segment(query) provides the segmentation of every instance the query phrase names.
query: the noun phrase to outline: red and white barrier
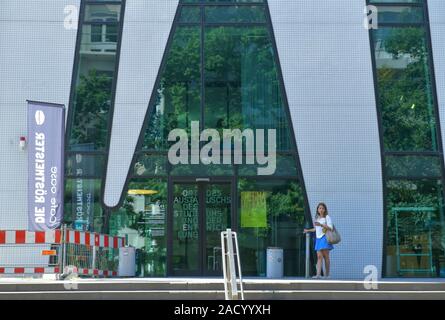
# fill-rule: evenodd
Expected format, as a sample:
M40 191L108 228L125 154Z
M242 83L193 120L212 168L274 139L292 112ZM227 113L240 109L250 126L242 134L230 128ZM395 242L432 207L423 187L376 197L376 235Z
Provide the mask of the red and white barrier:
M56 274L60 273L60 268L58 267L0 267L0 274Z
M22 230L15 230L11 231L0 231L0 245L3 244L60 244L62 239L61 234L61 230L45 231L39 231L35 232Z
M115 271L104 270L92 269L87 269L79 268L78 270L78 274L81 275L89 275L94 276L92 275L101 276L117 276L117 272Z
M40 244L47 245L51 245L61 247L64 243L69 244L84 245L88 247L93 247L117 249L125 246L125 238L121 237L116 237L102 234L65 229L65 234L63 238L62 234L62 230L42 231L10 230L0 230L0 246L23 245L36 245ZM60 274L61 270L60 266L61 260L55 265L33 267L13 266L0 266L0 274ZM78 268L78 275L105 276L117 276L117 271ZM43 251L40 245L36 250Z
M75 244L92 246L110 248L114 248L116 249L125 246L125 238L121 237L117 237L95 233L85 232L79 231L67 230L65 237L65 242Z
M22 230L14 230L12 231L0 231L0 245L3 244L62 244L62 235L61 230L45 231L39 231L35 232ZM75 244L92 246L110 248L119 248L125 246L125 238L94 233L70 230L66 230L65 239L65 243L70 243Z

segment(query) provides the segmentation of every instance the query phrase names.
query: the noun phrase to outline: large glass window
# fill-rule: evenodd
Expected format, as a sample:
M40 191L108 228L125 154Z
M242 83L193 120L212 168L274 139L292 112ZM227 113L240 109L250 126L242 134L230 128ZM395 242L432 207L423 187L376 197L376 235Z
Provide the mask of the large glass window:
M297 180L272 180L264 181L244 178L239 180L238 187L239 218L238 222L239 228L239 244L242 261L243 275L250 276L266 276L266 264L267 248L283 248L284 276L302 276L304 272L304 240L303 229L305 218L303 192Z
M113 97L113 84L116 78L115 72L117 60L116 56L118 47L121 15L121 1L97 1L82 2L77 48L73 73L74 73L67 126L66 165L66 186L65 201L67 208L64 221L77 230L86 230L98 232L107 232L107 222L108 216L102 208L99 198L101 189L101 180L108 148L107 144L110 119L110 110Z
M221 226L231 224L232 228L239 229L243 274L254 276L265 276L267 248L278 247L284 250L284 276L302 276L304 272L304 239L302 231L306 214L303 188L300 182L296 148L281 83L271 28L268 24L267 9L263 0L237 0L211 1L183 0L179 8L179 18L173 27L172 34L159 75L159 85L146 119L146 130L131 173L129 190L136 188L133 183L141 183L140 188L157 190L166 186L168 181L169 196L172 201L169 213L171 218L168 260L172 264L166 269L175 274L213 274L220 269L219 233ZM257 163L247 164L246 140L243 145L242 163L220 164L187 164L173 165L168 162L167 153L173 142L167 142L168 134L174 129L184 129L190 138L192 122L198 122L200 130L215 129L223 139L222 129L276 130L276 169L273 175L267 179L258 179L258 168L264 166ZM124 206L112 215L112 225L128 216L128 196ZM209 190L229 197L231 202L213 203L207 197ZM141 264L139 275L157 275L162 273L144 270ZM229 148L221 143L219 151ZM220 220L219 211L224 212L224 219ZM142 252L148 252L142 245L138 245ZM120 229L123 235L128 226ZM236 199L231 198L236 189ZM138 232L141 238L147 237Z
M204 116L206 128L254 129L275 129L277 136L277 151L289 151L293 150L291 134L287 120L279 82L278 75L272 43L268 29L264 26L246 28L245 27L209 27L205 29L204 47L205 57L205 101Z
M371 31L375 60L378 97L378 106L381 117L381 124L385 186L385 253L384 266L384 275L388 277L445 277L445 226L443 204L443 157L437 125L438 121L437 104L434 93L431 58L431 49L429 45L427 15L423 1L388 1L374 0L372 4L389 3L379 6L379 28Z
M201 115L201 69L200 65L201 57L200 27L178 27L175 32L164 71L162 75L160 86L157 91L157 100L149 117L149 122L145 136L143 147L146 150L167 151L169 146L167 142L168 134L172 129L181 128L190 132L191 121L200 121Z
M72 229L84 231L105 232L104 227L106 217L100 201L101 189L101 179L87 178L80 176L66 178L65 193L64 222L72 228Z
M191 121L199 121L201 128L217 129L222 140L222 129L266 129L275 129L277 137L277 152L287 152L295 155L295 148L283 98L270 31L267 25L245 25L238 27L224 21L207 25L189 25L193 21L199 21L200 7L184 6L181 10L182 16L175 30L157 93L156 102L151 106L142 149L146 154L158 157L160 152L165 155L172 143L167 142L168 133L175 128L184 129L190 135ZM176 166L172 171L185 175L193 175L194 171L187 167ZM259 10L258 7L242 6L246 10ZM215 6L215 11L226 7ZM217 175L218 170L209 170ZM261 7L263 14L265 9ZM268 148L266 137L265 142Z
M120 236L126 237L128 245L136 247L137 276L145 277L150 276L166 276L167 218L167 184L165 180L161 179L142 179L144 180L133 179L129 184L126 198L122 207L117 211L112 213L110 220L110 234Z
M68 136L68 150L78 150L89 151L94 150L105 151L108 137L109 113L111 105L113 82L115 78L116 58L121 10L121 4L111 4L89 3L83 7L83 23L80 27L80 45L74 70L76 77L73 86L72 98L69 111Z
M379 91L379 102L382 115L383 135L385 151L438 151L436 124L434 110L434 100L431 85L431 77L428 59L428 50L426 46L426 34L424 28L414 27L381 27L373 32L376 61L378 87L384 89Z
M445 277L445 221L443 201L443 189L441 180L391 180L387 182L387 219L386 276L391 277Z

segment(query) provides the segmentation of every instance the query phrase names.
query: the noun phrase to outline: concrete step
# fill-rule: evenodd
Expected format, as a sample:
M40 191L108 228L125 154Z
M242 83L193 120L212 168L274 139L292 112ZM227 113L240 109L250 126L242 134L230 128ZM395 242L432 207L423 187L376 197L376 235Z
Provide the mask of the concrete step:
M157 279L79 279L71 281L55 281L32 279L1 279L0 284L0 299L119 299L160 299L224 300L224 287L222 279L213 279L191 278L185 279L165 278ZM382 299L386 300L399 299L445 299L445 281L421 281L417 280L378 281L376 290L366 290L362 281L314 280L293 279L288 280L244 279L245 298L249 300L255 299L259 300L312 299Z
M215 291L224 289L224 287L222 279L180 279L169 278L165 279L114 279L110 280L102 279L82 279L70 281L50 281L28 280L24 279L19 281L0 281L0 292L35 291L64 291L66 287L73 283L83 291L172 291L189 290L187 291L211 290ZM245 279L243 282L244 290L249 291L260 291L264 290L281 291L307 291L316 290L339 291L367 291L363 281L310 280L274 280L252 279ZM404 281L380 281L376 283L378 288L372 291L445 291L445 281L438 282Z
M46 291L42 292L38 291L18 292L0 292L0 300L213 300L224 300L224 292L208 290L170 291L91 291L69 290L67 291ZM262 291L245 291L245 300L342 300L445 300L445 291L431 291L427 292L417 291L323 291L319 290L305 291L275 291L266 290Z

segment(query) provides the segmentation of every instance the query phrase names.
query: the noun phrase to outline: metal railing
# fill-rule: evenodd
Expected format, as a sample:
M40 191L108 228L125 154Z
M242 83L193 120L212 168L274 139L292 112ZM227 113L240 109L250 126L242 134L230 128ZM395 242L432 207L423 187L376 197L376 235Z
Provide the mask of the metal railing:
M238 243L237 236L236 232L231 231L231 229L227 229L226 231L221 232L221 241L224 282L225 296L225 300L239 300L240 296L242 301L244 299L244 294L242 276L240 259ZM237 268L238 270L239 282L237 279ZM238 268L235 267L235 263L237 264ZM238 284L239 283L240 287L238 290Z

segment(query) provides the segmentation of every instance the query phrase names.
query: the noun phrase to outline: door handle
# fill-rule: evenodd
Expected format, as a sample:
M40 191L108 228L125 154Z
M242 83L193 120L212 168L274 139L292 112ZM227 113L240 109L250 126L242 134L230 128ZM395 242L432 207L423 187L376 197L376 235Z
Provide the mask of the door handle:
M199 182L210 182L210 178L196 178L196 180L194 181Z

